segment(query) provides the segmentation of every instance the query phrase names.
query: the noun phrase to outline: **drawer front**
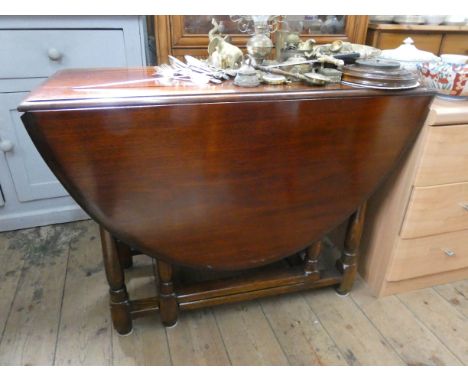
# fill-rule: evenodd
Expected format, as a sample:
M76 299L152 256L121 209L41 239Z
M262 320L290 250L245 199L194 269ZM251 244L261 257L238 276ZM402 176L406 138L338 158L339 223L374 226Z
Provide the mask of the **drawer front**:
M427 187L414 187L408 206L407 210L400 234L401 238L415 238L468 229L468 183L460 183L445 186Z
M40 155L30 138L20 118L21 113L16 110L17 106L28 93L16 93L0 94L0 137L9 141L12 143L12 149L4 153L6 161L16 193L17 200L21 202L28 202L36 200L47 199L69 195L61 184L53 174Z
M0 78L48 77L58 70L67 68L102 67L126 66L125 44L123 31L119 29L113 30L0 30L0 57L8 57L8 60L3 60L0 66Z
M390 267L387 279L389 281L397 281L422 276L440 273L464 268L468 268L468 231L459 231L450 233L422 238L406 240L399 240L396 248L394 257Z
M468 182L468 124L463 125L441 126L432 126L428 127L427 139L422 154L420 165L415 180L415 186L431 186L455 183Z
M436 34L426 33L422 34L414 33L409 33L406 31L403 33L398 33L384 32L380 34L379 43L379 49L394 49L400 46L405 38L410 37L414 40L414 45L418 47L418 49L431 52L435 54L438 54L442 38L442 34Z
M443 37L440 54L457 54L468 55L468 43L467 45L468 37L468 33L461 33L459 34L447 34Z

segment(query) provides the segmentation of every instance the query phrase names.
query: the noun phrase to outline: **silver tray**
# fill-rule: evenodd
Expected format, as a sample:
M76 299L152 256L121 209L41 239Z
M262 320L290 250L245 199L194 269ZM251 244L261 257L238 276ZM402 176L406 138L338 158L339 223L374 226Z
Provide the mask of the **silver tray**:
M420 83L418 82L414 84L410 85L403 85L391 87L380 86L374 85L366 85L354 83L346 81L341 81L342 84L354 87L367 88L373 89L390 90L403 90L412 89L416 88L420 86Z

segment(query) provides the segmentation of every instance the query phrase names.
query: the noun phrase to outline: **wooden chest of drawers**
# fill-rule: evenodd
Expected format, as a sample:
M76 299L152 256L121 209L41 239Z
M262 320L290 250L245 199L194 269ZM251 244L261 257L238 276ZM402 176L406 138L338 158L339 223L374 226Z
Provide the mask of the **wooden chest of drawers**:
M369 211L363 239L363 257L361 273L376 295L384 295L452 281L468 277L468 101L449 101L436 99L431 107L431 111L415 146L404 162L385 183L369 203Z

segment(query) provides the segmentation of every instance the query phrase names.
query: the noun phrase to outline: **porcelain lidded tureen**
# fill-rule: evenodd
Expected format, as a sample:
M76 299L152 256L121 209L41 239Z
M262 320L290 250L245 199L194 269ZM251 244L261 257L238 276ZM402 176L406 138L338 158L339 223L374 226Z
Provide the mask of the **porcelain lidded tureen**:
M417 64L420 64L424 62L433 62L438 60L437 56L430 52L425 51L417 49L412 38L409 37L404 40L402 45L395 49L383 50L380 56L380 58L395 60L400 62L402 68L413 71L417 71Z

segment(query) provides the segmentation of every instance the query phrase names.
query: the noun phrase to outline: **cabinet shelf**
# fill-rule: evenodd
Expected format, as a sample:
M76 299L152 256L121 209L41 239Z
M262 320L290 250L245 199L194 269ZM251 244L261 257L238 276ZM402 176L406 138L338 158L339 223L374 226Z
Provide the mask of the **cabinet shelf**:
M190 33L186 28L186 23L185 16L177 16L159 15L154 17L157 58L157 63L167 63L169 54L181 59L185 55L191 55L196 57L205 58L208 56L207 47L209 42L207 29L205 34L197 33ZM335 34L301 34L302 39L314 38L320 44L329 43L335 40L339 40L348 41L356 43L364 43L366 37L368 20L368 16L345 16L344 32ZM232 38L232 43L241 48L245 48L248 39L251 35L236 33L228 33ZM274 41L274 34L272 38Z

